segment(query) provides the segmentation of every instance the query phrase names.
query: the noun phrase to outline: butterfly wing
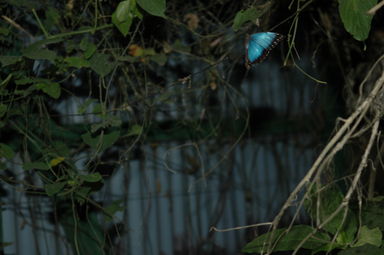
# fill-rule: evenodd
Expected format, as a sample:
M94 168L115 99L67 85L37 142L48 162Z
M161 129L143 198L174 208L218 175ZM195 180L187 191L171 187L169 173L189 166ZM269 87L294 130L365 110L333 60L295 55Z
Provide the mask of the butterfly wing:
M271 50L282 40L284 36L276 33L270 32L260 32L262 33L257 33L253 34L250 36L246 45L247 52L246 55L246 61L248 65L250 65L254 63L259 63L263 61L268 55Z

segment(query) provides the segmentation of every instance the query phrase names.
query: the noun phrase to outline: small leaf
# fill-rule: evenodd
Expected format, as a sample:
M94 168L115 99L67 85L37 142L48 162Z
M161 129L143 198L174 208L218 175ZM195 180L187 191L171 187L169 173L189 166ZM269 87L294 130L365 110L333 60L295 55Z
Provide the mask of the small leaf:
M259 253L266 252L267 247L274 247L272 251L287 251L296 249L303 239L310 235L315 229L311 227L306 225L296 225L291 228L289 232L286 232L287 228L278 229L273 232L266 233L258 237L246 245L242 250L242 252L251 253ZM302 246L302 248L309 249L315 249L320 247L329 242L329 237L326 233L317 232L305 242Z
M41 90L48 95L55 99L58 99L60 96L61 92L61 88L59 84L55 82L45 82L43 83L39 83L35 84L35 86L36 88Z
M11 159L13 158L15 154L12 148L9 146L3 143L0 143L0 158L3 157L7 159Z
M62 190L66 184L68 182L56 182L58 183L46 184L44 187L45 190L48 196L52 196L56 194Z
M83 181L90 182L100 182L98 181L102 180L102 176L97 172L98 173L94 173L86 175L81 175L80 177Z
M84 142L85 143L91 147L91 148L100 150L101 151L113 145L118 139L120 135L120 131L114 131L108 134L102 134L96 137L92 137L90 133L88 132L84 134L81 136Z
M34 47L29 47L24 50L22 50L23 56L24 56L31 59L38 60L48 60L52 62L56 59L56 52L46 49L42 49Z
M147 12L152 15L161 17L166 18L166 17L164 13L166 8L166 1L164 0L137 0L138 5Z
M89 106L97 100L91 98L87 98L84 102L84 103L81 104L78 109L78 113L80 114L84 114Z
M64 59L64 63L65 61L69 66L79 68L85 67L89 67L90 66L89 62L85 59L81 57L68 57Z
M124 206L122 206L123 202L123 200L116 200L118 201L113 201L111 204L104 208L105 214L106 212L105 217L107 221L111 221L112 219L111 215L112 216L114 216L115 213L119 211L123 211L124 210Z
M135 0L128 0L126 1L121 1L112 15L112 23L118 28L121 33L125 36L127 35L131 26L132 22L136 15L135 16L136 8L136 4Z
M371 23L373 16L367 14L367 11L377 4L377 0L339 0L339 13L345 28L356 40L362 41L368 38L369 32L371 27Z
M131 127L130 128L128 132L127 136L134 136L141 135L141 134L143 131L143 127L139 125L136 124Z
M384 248L379 248L368 244L363 246L358 247L350 248L340 251L337 255L384 255Z
M127 36L132 23L132 19L130 19L123 21L118 21L116 17L116 14L113 14L112 17L112 22L124 36Z
M7 111L7 105L0 103L0 118L4 116Z
M117 21L122 22L133 18L132 14L133 10L135 7L135 1L133 0L129 0L125 1L121 1L117 7L115 11Z
M60 20L61 16L59 12L56 8L50 7L48 7L48 9L45 13L46 18L45 25L46 29L50 29L55 28L55 25L59 25L60 24Z
M320 192L315 192L313 196L308 200L308 204L307 209L310 213L311 217L314 219L318 218L322 222L326 221L328 222L323 228L324 230L333 234L340 233L338 237L339 244L343 243L347 244L353 241L358 227L356 216L354 214L351 210L347 208L347 219L344 218L344 211L341 211L329 221L328 219L341 204L342 204L344 196L340 190L336 187L331 186L326 189L324 189ZM318 202L321 206L316 206ZM332 199L328 198L332 197Z
M50 167L47 163L43 162L28 162L23 164L23 169L26 170L38 169L39 170L46 170L50 169Z
M89 42L87 38L83 38L81 42L80 43L80 49L84 51L84 57L87 59L91 57L96 51L97 48L96 45L90 42Z
M59 164L65 160L65 158L63 157L59 157L52 159L50 162L50 166L53 167Z
M103 77L110 73L113 69L115 65L115 63L109 60L111 56L106 54L99 53L95 53L89 60L91 69L95 71L98 74Z
M81 204L82 204L86 201L85 198L87 198L91 192L91 188L89 187L79 187L76 191L76 200Z
M31 77L26 77L24 78L20 78L22 79L15 80L15 84L18 85L23 85L30 84L35 82L35 79Z
M2 64L2 68L3 67L14 64L20 61L21 59L22 61L22 57L18 56L0 56L0 63Z
M235 31L239 30L240 27L245 23L249 21L254 22L255 22L257 18L261 17L269 8L262 8L262 9L255 7L253 7L246 10L242 10L238 12L237 13L234 19L232 27L234 30Z
M165 54L158 54L151 56L151 58L150 59L155 62L161 66L165 65L166 61L167 63L167 58Z
M10 31L8 28L4 27L0 27L0 35L8 36Z
M356 244L355 243L354 247L358 247L366 244L370 244L378 247L381 246L382 242L382 233L378 227L374 228L375 229L370 229L366 226L365 225L361 227Z
M122 122L120 118L116 116L110 115L109 115L101 117L104 119L99 123L96 123L91 125L91 132L93 133L100 129L110 127L108 126L116 127L120 126Z

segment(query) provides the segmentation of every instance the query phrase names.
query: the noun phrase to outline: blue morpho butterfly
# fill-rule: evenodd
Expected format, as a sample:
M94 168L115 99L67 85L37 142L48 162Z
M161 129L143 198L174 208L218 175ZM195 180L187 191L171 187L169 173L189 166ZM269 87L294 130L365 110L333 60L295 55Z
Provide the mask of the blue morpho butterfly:
M271 32L258 32L260 33L255 33L251 35L247 35L246 42L246 54L245 58L246 64L248 70L252 64L261 62L268 56L270 52L284 37L283 35L277 33Z

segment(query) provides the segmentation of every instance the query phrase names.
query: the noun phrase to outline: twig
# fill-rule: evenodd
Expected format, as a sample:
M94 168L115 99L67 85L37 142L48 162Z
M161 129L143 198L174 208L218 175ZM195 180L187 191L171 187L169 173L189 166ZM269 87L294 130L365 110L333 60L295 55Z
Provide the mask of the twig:
M0 16L7 22L13 26L17 29L21 31L26 34L32 39L34 38L32 34L31 34L17 23L15 21L4 15Z
M373 126L370 139L364 152L363 156L361 160L355 176L350 187L347 192L342 202L338 208L326 219L319 225L317 230L316 229L309 235L304 238L296 248L292 255L295 255L305 242L318 231L318 229L321 229L338 215L341 210L345 208L345 211L342 223L340 223L341 227L345 220L347 212L349 202L353 193L354 192L361 177L363 171L367 165L368 156L371 151L374 141L378 134L378 129L380 121L377 118ZM336 234L335 237L336 239Z
M367 14L372 15L374 15L378 10L384 6L384 0L382 0L382 1L370 9L367 13Z
M37 14L35 9L33 7L32 12L36 19L40 27L40 28L43 32L46 38L48 38L50 35L49 34L43 25L38 15Z
M352 135L354 130L356 129L371 105L378 92L383 89L384 81L384 73L382 73L381 77L377 80L373 89L367 97L347 119L330 141L325 147L316 160L306 175L295 188L288 198L275 218L274 218L271 231L274 231L277 227L286 210L290 207L292 203L306 184L311 183L310 187L307 187L309 191L313 185L311 181L316 172L315 178L319 178L322 171L320 171L325 165L337 152L343 148L345 144ZM302 207L305 197L300 203L298 211ZM268 250L270 251L272 242L269 242ZM379 61L376 62L371 69L375 68ZM272 241L273 235L270 236ZM372 74L368 71L368 75Z
M213 226L210 229L210 231L221 232L226 232L231 231L244 229L257 227L261 226L272 225L272 222L266 222L262 223L254 224L251 225L241 226L230 228L223 229L219 229Z

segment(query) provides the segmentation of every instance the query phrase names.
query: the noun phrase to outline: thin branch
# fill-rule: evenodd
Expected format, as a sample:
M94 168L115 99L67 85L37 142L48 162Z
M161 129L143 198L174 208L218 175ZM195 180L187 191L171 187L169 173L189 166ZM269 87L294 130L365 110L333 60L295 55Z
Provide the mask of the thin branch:
M26 30L22 27L16 22L10 18L4 15L0 16L7 22L13 26L17 29L26 34L32 39L34 38L33 35Z
M382 1L370 9L367 13L367 14L372 15L374 15L378 10L384 6L384 0L382 0Z
M292 255L295 255L305 242L318 231L318 229L321 229L338 215L341 210L345 210L344 214L343 221L340 225L342 226L345 220L349 202L353 193L356 189L358 183L361 177L363 170L366 168L369 154L370 153L375 140L378 134L378 129L380 121L377 119L374 124L372 129L371 136L363 155L358 168L356 174L348 191L339 207L325 220L309 235L304 238L296 248ZM335 237L336 239L336 234Z
M219 229L213 226L210 229L210 231L221 232L226 232L231 231L244 229L257 227L261 226L272 225L272 222L266 222L262 223L254 224L251 225L241 226L230 228L223 229Z

